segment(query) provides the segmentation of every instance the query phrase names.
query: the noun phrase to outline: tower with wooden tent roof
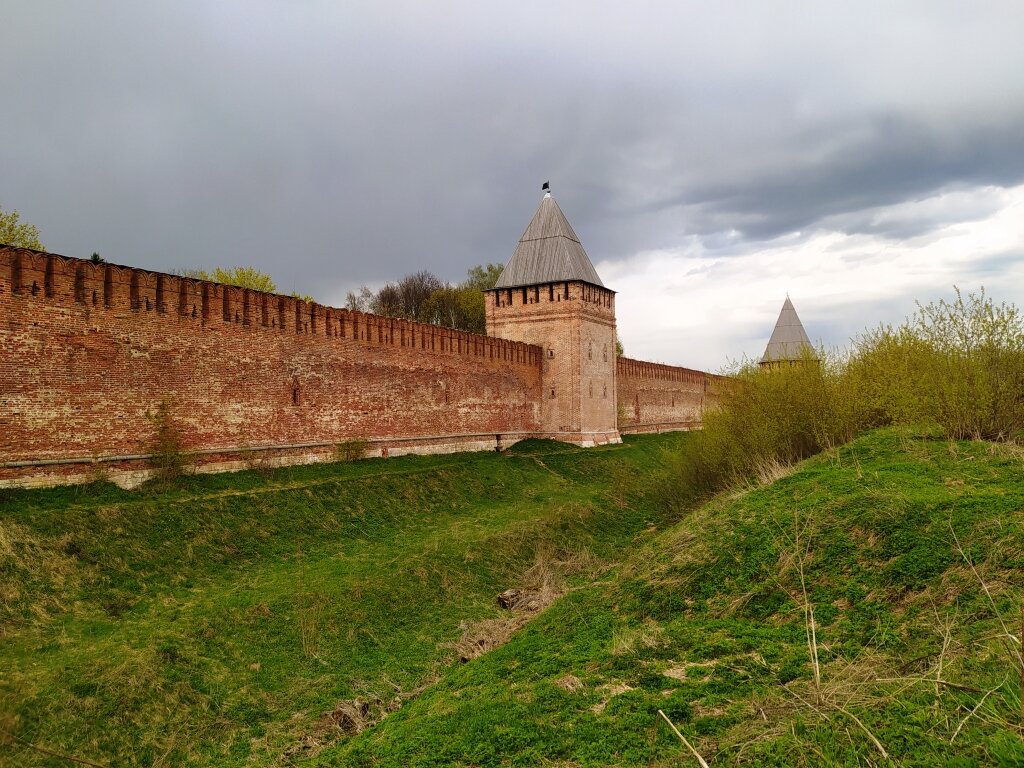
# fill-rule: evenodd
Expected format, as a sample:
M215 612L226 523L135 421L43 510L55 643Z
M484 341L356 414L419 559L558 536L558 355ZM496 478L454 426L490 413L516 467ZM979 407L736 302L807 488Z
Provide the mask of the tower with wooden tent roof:
M759 364L763 368L771 368L800 361L816 360L814 348L809 339L790 299L787 295L778 319Z
M545 436L587 446L620 441L617 420L614 292L604 286L579 239L545 184L543 198L493 289L486 292L487 335L537 345L543 349L541 420Z

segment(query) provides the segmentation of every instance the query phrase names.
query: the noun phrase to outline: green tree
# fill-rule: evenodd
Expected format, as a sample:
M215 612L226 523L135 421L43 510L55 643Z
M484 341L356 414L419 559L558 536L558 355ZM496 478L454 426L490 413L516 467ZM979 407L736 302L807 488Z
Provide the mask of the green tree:
M503 270L503 266L498 264L489 263L485 265L478 265L470 268L467 273L467 279L458 286L461 288L482 291L488 290L494 287Z
M20 215L16 209L6 213L0 206L0 244L37 250L45 250L39 239L39 232L36 226L26 223L19 223Z
M201 269L193 269L183 270L179 273L185 277L216 282L243 288L272 293L277 293L277 286L269 275L253 267L237 266L230 269L215 268L212 272Z
M467 279L456 285L443 282L431 273L422 271L405 276L396 283L388 283L376 292L364 285L357 292L349 291L345 303L347 309L435 324L481 334L486 333L485 301L483 291L493 288L503 269L501 265L489 263L475 266L467 270Z
M458 302L461 308L461 323L454 327L472 332L482 334L486 333L486 318L485 297L483 292L494 287L503 270L502 265L490 263L472 267L468 270L466 279L456 287L458 294Z

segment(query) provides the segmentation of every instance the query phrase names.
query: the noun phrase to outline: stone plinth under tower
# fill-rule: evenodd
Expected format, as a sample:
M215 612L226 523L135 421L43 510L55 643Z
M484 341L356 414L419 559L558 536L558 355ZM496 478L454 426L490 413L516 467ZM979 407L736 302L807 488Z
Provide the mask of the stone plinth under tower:
M586 446L620 441L617 418L614 292L604 287L581 243L554 199L547 193L494 288L486 294L487 335L539 346L543 349L541 421L545 436Z

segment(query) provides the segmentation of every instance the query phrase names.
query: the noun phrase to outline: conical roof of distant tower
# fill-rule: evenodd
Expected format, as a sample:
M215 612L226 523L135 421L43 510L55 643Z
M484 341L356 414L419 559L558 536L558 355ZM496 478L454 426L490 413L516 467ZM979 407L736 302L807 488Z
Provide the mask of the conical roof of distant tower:
M813 356L813 347L806 333L791 301L787 296L761 362L769 362L789 360L797 360L810 352Z
M604 287L602 282L577 236L551 194L547 191L534 216L519 241L496 284L495 288L508 288L554 282L581 281Z

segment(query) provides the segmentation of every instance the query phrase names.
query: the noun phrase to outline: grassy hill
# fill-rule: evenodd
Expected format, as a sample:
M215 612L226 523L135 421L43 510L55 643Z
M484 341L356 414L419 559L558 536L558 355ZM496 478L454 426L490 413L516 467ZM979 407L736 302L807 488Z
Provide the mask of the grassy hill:
M1014 446L944 440L905 431L881 430L804 463L760 489L726 495L691 513L670 512L662 501L672 453L691 435L641 436L620 447L584 450L531 441L507 453L407 458L188 479L180 488L126 493L107 486L0 495L0 728L40 747L109 765L698 765L658 713L661 709L711 765L1019 765L1023 763L1020 650L1024 564L1024 452ZM0 764L66 765L8 737ZM510 587L521 590L515 610L497 608L494 596Z
M553 443L524 442L508 453L404 458L188 478L175 488L126 492L109 485L0 494L0 731L0 765L68 765L27 745L108 765L279 765L301 759L395 709L462 657L471 658L499 641L560 593L573 576L592 578L668 518L649 493L667 463L665 452L687 437L678 435L638 439L623 446L584 451ZM509 613L497 607L494 596L509 588L526 589L526 608Z
M1023 764L1020 645L1024 564L1024 452L1013 446L939 440L891 430L872 433L834 453L817 457L767 487L715 501L644 544L615 572L564 597L505 646L444 675L439 683L375 728L318 755L316 765L516 765L698 765L657 712L662 709L710 765L831 765L978 766ZM816 651L819 670L817 683L811 660Z

